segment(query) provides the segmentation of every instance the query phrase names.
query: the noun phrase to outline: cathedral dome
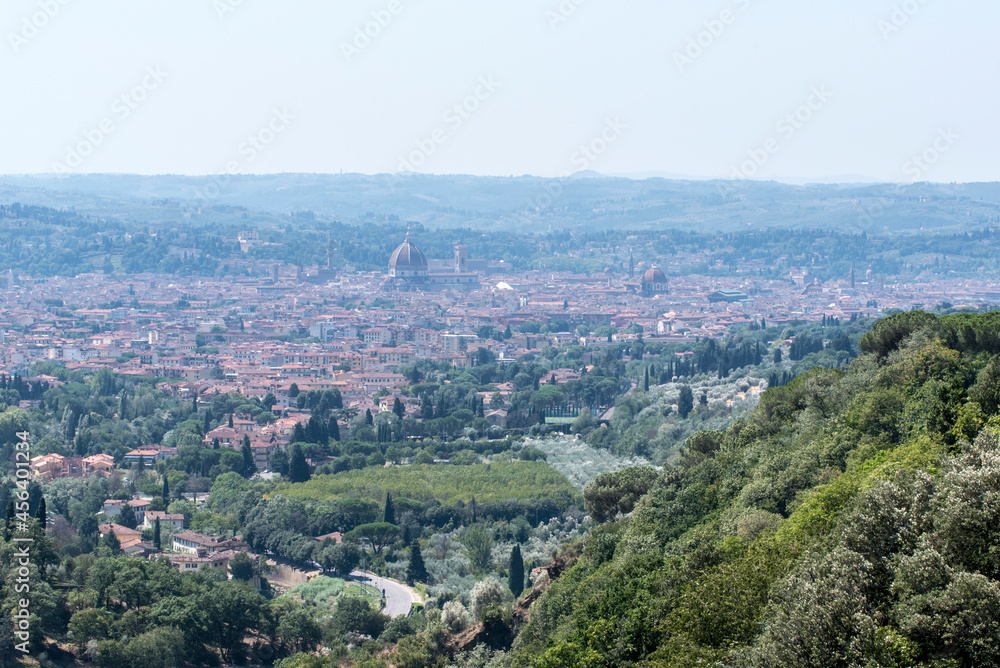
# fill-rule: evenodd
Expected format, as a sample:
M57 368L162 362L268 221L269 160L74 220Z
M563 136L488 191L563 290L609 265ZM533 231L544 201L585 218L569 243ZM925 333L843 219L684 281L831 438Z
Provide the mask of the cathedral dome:
M420 249L412 243L410 234L408 231L405 240L393 253L389 262L389 275L393 277L408 278L422 276L426 277L428 270L428 262Z
M643 275L642 282L648 284L667 284L667 278L663 272L658 268L654 267L646 271Z

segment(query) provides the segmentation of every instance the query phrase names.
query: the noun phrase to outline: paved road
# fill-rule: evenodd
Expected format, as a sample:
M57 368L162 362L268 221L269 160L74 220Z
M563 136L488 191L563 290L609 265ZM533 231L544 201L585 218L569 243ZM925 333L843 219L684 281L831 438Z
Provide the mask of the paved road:
M364 573L356 569L350 574L355 578L373 585L386 594L387 604L383 613L391 617L405 616L409 614L412 604L421 602L419 595L411 588L394 580L382 578L369 573Z

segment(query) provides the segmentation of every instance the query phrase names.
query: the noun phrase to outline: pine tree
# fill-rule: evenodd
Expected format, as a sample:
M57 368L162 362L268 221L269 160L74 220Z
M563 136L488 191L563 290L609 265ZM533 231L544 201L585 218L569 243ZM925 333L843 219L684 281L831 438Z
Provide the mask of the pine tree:
M509 567L509 587L516 599L524 589L524 566L523 559L519 545L515 544L510 556Z
M387 491L384 509L384 515L383 522L391 524L396 524L396 521L394 509L391 498L391 493Z
M409 544L410 558L409 564L407 570L407 581L411 586L417 582L426 582L429 576L420 549L417 539L413 539Z
M243 458L244 467L243 476L248 479L257 473L257 469L250 446L250 441L248 435L244 434L241 450Z
M161 527L159 518L156 518L154 522L153 537L153 545L157 550L161 549Z

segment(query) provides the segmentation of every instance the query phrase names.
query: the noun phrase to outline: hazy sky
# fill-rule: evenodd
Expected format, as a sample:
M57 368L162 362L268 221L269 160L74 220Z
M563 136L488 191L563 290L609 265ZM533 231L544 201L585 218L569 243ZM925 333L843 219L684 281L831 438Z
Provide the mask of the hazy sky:
M0 15L0 119L0 173L74 172L213 173L418 171L428 173L556 176L586 168L609 174L666 173L706 177L816 178L860 175L894 181L1000 181L1000 87L996 84L1000 63L1000 2L981 0L715 0L704 2L629 0L192 0L5 0Z

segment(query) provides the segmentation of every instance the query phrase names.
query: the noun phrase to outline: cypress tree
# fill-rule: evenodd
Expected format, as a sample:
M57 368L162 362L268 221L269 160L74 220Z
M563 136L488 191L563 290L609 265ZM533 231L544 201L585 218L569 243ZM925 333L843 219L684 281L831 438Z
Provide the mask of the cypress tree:
M289 480L293 483L304 482L310 479L310 472L301 447L297 442L291 445L290 455L289 470Z
M249 437L245 434L243 440L241 449L244 463L244 477L248 479L252 477L257 471L250 445Z
M516 599L524 589L524 566L523 559L519 545L515 544L510 556L509 569L509 587Z
M391 498L391 493L387 491L384 509L384 515L383 522L391 524L396 524L394 509Z
M678 413L682 418L686 418L693 408L694 404L693 397L693 393L689 385L682 385L680 392L680 396L678 400Z
M643 388L645 392L649 392L650 380L650 375L648 365L645 370Z
M134 511L131 506L125 505L119 514L119 520L118 524L129 529L137 529L137 519Z
M109 549L112 556L121 556L121 546L119 540L112 530L102 539L103 545Z
M398 396L394 400L392 411L396 416L403 420L404 414L404 408Z
M204 430L207 434L211 429L211 410L205 412L204 419Z
M16 512L14 500L10 500L7 505L6 511L5 534L5 540L10 540L13 532L14 523Z
M470 501L471 517L471 524L475 524L477 521L477 506L476 501L474 496L472 496Z
M38 504L35 517L39 520L43 529L47 527L47 510L45 498L41 497Z
M336 417L332 416L329 421L327 430L330 439L340 442L341 438L338 421Z
M165 471L163 477L162 490L161 494L164 506L165 507L169 504L170 494L168 477Z
M428 578L428 574L426 568L417 539L413 539L409 546L410 554L410 561L407 570L407 581L411 586L416 582L425 582Z
M157 517L154 522L153 537L153 545L155 549L161 549L161 530L160 521Z
M233 415L231 412L229 415L228 422L228 427L233 429L234 425Z
M366 409L365 413L365 417L366 421L369 426L374 426L374 422L372 414L370 409Z
M214 438L213 437L212 445L212 449L219 449L220 445L220 441L218 437Z

